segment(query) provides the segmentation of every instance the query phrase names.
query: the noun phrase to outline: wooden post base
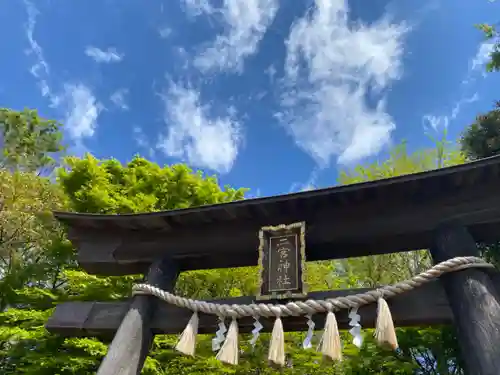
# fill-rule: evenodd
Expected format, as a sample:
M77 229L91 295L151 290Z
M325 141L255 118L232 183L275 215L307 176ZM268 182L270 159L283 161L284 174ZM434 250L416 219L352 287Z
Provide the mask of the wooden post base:
M500 371L500 304L496 289L491 278L484 269L471 268L443 275L441 279L452 310L467 374L474 375L498 375ZM436 232L435 243L431 251L435 263L459 256L480 256L479 251L474 240L465 227L458 224L441 226Z
M116 333L113 340L108 349L108 352L101 364L101 365L96 375L137 375L141 373L143 365L148 353L154 336L150 328L150 324L157 302L156 298L151 296L136 296L133 299L129 309ZM169 291L173 291L178 274L178 269L176 264L166 258L165 260L154 263L150 268L147 278L148 283Z

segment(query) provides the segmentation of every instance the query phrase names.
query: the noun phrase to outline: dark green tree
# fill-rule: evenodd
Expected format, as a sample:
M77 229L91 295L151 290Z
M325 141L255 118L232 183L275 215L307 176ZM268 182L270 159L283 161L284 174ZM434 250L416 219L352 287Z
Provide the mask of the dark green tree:
M496 155L500 153L500 102L497 102L493 110L483 115L478 116L475 122L466 129L462 135L460 140L461 148L464 153L469 160L475 160Z

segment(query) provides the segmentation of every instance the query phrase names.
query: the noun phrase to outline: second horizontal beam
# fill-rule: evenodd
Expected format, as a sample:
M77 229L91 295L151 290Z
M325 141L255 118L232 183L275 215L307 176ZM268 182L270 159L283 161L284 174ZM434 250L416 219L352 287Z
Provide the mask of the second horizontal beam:
M55 312L47 322L46 327L48 331L65 336L94 336L108 338L113 336L129 308L130 302L66 302L57 306ZM452 314L444 292L439 282L435 281L388 300L395 325L400 327L409 326L448 324L452 322ZM151 328L157 334L179 334L185 327L192 313L191 311L167 304L161 303L154 315ZM369 289L349 289L324 292L314 292L309 294L308 298L321 300L365 292ZM373 328L375 323L377 303L360 307L361 323L364 328ZM212 315L200 314L199 333L208 333L212 334L217 330L218 318ZM307 330L305 317L289 317L282 319L285 331L300 331ZM231 304L248 304L256 302L254 297L238 297L225 300L218 300L212 302ZM240 333L252 332L254 322L253 318L242 318L238 320ZM347 310L337 312L337 319L340 329L347 329L349 320ZM317 329L322 329L325 318L324 314L317 314L313 316ZM261 322L264 327L263 332L272 330L273 319L262 318Z

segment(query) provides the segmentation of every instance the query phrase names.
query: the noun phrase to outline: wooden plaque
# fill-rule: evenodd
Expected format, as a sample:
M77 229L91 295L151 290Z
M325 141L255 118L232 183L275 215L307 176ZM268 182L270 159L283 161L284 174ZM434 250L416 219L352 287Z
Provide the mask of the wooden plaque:
M263 227L259 232L259 262L260 284L258 299L272 299L301 298L306 296L305 273L305 222L292 223L294 224Z

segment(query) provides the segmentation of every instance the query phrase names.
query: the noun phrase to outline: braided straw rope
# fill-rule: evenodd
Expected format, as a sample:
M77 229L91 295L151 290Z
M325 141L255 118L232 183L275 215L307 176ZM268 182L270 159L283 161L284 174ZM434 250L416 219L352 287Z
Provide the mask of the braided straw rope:
M477 257L456 257L440 263L408 280L363 293L323 300L315 300L295 301L284 304L271 304L261 303L244 305L232 304L220 304L180 297L148 284L136 284L133 288L133 295L152 295L170 304L193 311L225 317L239 318L251 316L276 317L299 316L357 307L375 302L381 297L390 298L416 288L437 278L444 274L470 268L494 268L494 266Z

